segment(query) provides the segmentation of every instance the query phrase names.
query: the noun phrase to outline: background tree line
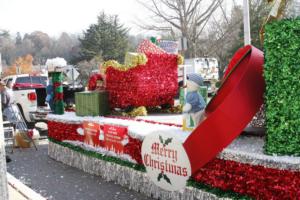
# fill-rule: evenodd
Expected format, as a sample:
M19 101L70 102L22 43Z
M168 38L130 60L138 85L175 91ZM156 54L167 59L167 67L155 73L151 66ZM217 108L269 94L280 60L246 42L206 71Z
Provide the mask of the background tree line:
M215 57L220 61L221 71L227 65L229 60L235 51L243 45L243 12L241 4L237 4L234 0L149 0L140 2L153 17L145 21L139 23L141 28L152 31L155 30L164 38L170 39L178 39L186 36L188 44L188 49L182 52L186 58L199 57ZM86 78L90 75L91 71L97 69L100 63L106 60L113 59L123 62L126 51L134 51L138 43L144 36L138 36L130 35L128 28L121 24L117 15L111 15L101 12L98 17L97 23L91 25L80 35L62 33L58 38L54 38L43 32L37 31L23 35L19 33L15 35L11 35L8 31L0 30L0 51L2 54L2 65L9 67L13 67L23 59L26 64L30 57L33 65L43 65L47 58L62 57L66 59L68 63L74 64L78 66L83 77ZM259 39L259 32L260 26L269 9L265 0L250 0L251 28L252 42L257 48L262 48ZM231 2L231 9L228 9L228 1Z

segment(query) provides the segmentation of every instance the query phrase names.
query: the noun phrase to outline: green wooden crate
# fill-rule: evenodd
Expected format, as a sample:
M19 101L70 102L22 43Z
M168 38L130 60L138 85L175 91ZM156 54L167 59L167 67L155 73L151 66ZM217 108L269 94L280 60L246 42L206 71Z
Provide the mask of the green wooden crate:
M79 92L75 93L76 114L78 116L104 116L109 114L109 112L108 93L105 91L95 91L91 92Z

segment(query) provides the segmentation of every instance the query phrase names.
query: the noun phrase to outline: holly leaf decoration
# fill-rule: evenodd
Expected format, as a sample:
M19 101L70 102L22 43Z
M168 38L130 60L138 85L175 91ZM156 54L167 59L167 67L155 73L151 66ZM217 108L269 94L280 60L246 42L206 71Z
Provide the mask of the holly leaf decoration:
M164 141L161 135L159 135L159 139L162 145L163 143L164 145Z
M163 173L160 173L157 178L158 183L159 182L163 176Z
M164 145L167 145L172 142L172 138L168 138L165 142Z
M166 176L168 175L164 174L163 177L165 181L171 185L172 185L170 179Z

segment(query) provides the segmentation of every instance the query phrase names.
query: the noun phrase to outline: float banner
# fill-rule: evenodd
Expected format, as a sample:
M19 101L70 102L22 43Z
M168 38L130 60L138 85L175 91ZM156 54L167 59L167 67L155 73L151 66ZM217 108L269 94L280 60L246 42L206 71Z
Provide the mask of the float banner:
M93 122L84 121L83 123L84 137L84 143L95 147L99 147L100 145L99 135L100 133L100 124Z
M104 124L104 147L109 150L119 154L122 154L124 151L124 147L128 142L129 138L128 137L128 131L127 127L111 125Z
M178 42L176 41L164 40L160 40L159 45L159 47L166 51L167 52L173 54L178 54Z
M263 96L265 89L265 84L263 76L263 71L264 57L261 51L252 46L248 45L238 51L232 59L234 64L231 70L225 78L220 88L217 93L207 106L205 110L206 118L191 134L184 143L184 147L190 160L192 170L192 174L196 173L199 169L215 157L236 138L238 137L260 108L263 102Z
M188 180L191 174L191 169L189 159L181 142L171 135L170 133L162 131L158 131L146 136L143 141L142 148L142 156L143 162L146 168L147 174L154 183L158 186L166 190L171 191L179 190L185 187Z

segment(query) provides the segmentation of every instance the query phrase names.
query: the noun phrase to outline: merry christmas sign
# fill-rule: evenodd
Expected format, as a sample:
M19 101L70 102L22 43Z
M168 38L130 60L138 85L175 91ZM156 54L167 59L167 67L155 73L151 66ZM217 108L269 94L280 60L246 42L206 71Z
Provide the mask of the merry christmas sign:
M181 189L185 187L187 181L191 175L191 168L190 164L189 159L182 144L176 138L171 136L167 132L159 131L146 137L143 142L142 149L142 158L147 171L147 173L150 178L155 184L164 189L169 191L173 191Z

